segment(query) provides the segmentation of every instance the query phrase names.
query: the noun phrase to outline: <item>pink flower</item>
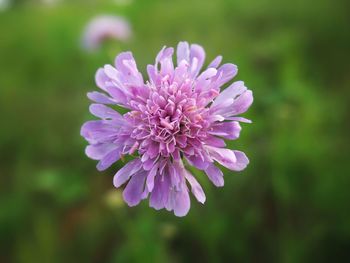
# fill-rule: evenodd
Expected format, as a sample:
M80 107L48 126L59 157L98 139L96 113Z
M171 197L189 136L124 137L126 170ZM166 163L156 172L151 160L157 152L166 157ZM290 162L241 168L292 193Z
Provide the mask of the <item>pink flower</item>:
M94 50L98 49L103 42L107 39L114 39L122 41L126 41L130 38L132 34L130 25L127 20L123 18L118 16L106 15L101 15L103 16L98 16L91 20L86 27L84 31L83 38L83 47L89 50Z
M135 206L143 199L149 198L149 205L157 210L165 208L169 211L173 210L176 216L185 216L190 209L189 185L193 194L199 202L204 203L206 198L203 190L193 175L185 168L184 160L190 165L204 171L214 185L220 187L224 185L223 172L216 166L219 164L233 171L242 171L250 161L242 151L227 149L224 139L234 140L238 138L241 130L240 122L251 122L246 119L238 116L246 111L253 102L252 92L246 88L242 81L234 82L221 92L221 87L230 81L237 73L237 67L233 64L224 64L220 66L221 56L214 59L204 71L200 73L205 57L205 52L201 46L194 44L190 45L186 42L179 42L177 49L177 66L174 66L172 57L174 52L173 48L164 48L158 53L154 65L148 65L147 69L149 80L145 83L131 52L120 53L115 60L115 67L107 64L96 72L96 84L105 93L95 92L88 93L88 97L97 104L90 105L90 112L101 120L87 122L82 126L81 134L90 144L86 149L87 156L98 161L97 169L101 171L106 169L126 154L138 156L115 174L114 179L115 188L127 184L122 195L129 206ZM122 115L106 105L120 105L130 111Z

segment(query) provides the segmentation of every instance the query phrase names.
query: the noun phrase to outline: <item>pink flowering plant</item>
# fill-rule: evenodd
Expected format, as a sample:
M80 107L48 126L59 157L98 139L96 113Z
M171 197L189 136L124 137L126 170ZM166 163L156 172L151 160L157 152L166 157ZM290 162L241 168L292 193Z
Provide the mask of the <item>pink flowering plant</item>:
M114 176L113 183L116 188L126 185L122 196L129 206L135 206L143 199L149 198L149 205L158 210L164 208L178 216L185 216L190 208L189 190L200 203L204 203L206 199L203 189L192 174L186 169L185 164L203 171L215 186L220 187L224 185L223 172L219 169L218 164L234 171L242 171L250 162L243 152L226 148L225 139L232 140L238 139L241 129L240 122L251 122L239 116L249 108L253 101L252 91L248 90L242 81L234 82L224 89L222 88L237 75L237 66L229 63L220 66L222 57L218 56L201 72L205 57L204 49L196 44L190 45L186 42L179 42L176 52L177 62L174 66L173 57L174 49L164 47L156 56L155 65L147 65L148 81L144 81L143 76L138 70L131 52L123 52L116 57L114 66L106 65L96 72L96 84L103 92L90 92L87 97L95 103L90 105L90 112L100 119L86 122L82 127L81 134L89 144L86 148L86 154L90 159L98 160L97 169L102 172L125 155L133 155L133 160L125 164ZM129 110L123 115L112 108L114 104Z
M119 16L111 15L99 15L91 20L87 25L84 31L82 41L82 47L89 51L94 51L99 49L105 40L110 39L118 40L124 42L130 39L132 35L132 32L130 24L125 18Z

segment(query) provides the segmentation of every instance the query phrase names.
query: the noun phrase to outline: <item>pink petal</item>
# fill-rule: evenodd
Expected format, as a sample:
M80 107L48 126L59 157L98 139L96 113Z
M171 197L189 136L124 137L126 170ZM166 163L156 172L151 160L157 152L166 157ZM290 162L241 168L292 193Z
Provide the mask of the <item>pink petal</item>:
M152 193L152 191L154 187L154 180L157 174L158 170L158 163L156 163L152 168L148 174L146 182L147 187L150 193L151 191Z
M174 72L174 67L172 59L173 52L173 48L165 48L158 54L157 58L157 62L160 63L160 74L163 76L168 75L172 76Z
M195 44L192 44L190 47L190 58L191 64L190 68L192 77L196 77L201 69L203 65L205 58L205 52L203 48L199 45ZM197 62L194 62L195 61Z
M220 64L222 60L222 56L218 56L209 64L208 68L217 68Z
M110 143L102 143L104 144L89 145L86 147L85 152L88 157L94 160L100 160L110 152L118 147L117 145Z
M213 124L211 129L209 132L210 134L226 138L227 139L233 140L238 138L240 134L241 128L241 127L238 122L234 121L230 122L225 122L217 123Z
M252 123L252 121L248 119L241 117L229 117L225 119L230 120L241 122L248 123Z
M237 81L233 83L230 86L223 90L220 94L214 101L212 106L214 106L222 103L226 100L229 99L233 99L237 96L240 95L248 89L244 86L244 82L242 81Z
M142 165L142 163L139 158L129 162L118 171L115 175L113 179L113 183L116 188L120 187L123 184L134 174L141 169Z
M108 119L108 118L112 119L114 118L121 119L122 117L119 113L112 109L102 104L91 104L89 108L90 112L97 117L104 119Z
M208 160L204 160L198 155L192 155L190 156L186 156L186 158L192 166L193 166L201 170L207 169L206 168L209 164Z
M115 86L106 86L106 89L108 93L112 96L114 101L118 104L125 107L126 106L127 106L128 101L127 96L125 91Z
M224 186L224 182L223 175L222 171L213 164L210 164L205 171L208 177L213 183L215 186L220 187Z
M185 176L187 180L190 184L191 186L191 190L193 194L200 203L204 204L206 197L204 192L202 188L196 179L189 172L185 171Z
M144 193L145 179L147 174L146 172L142 170L132 176L126 187L123 192L123 197L126 202L129 206L136 206L145 196L142 194Z
M233 115L237 115L246 112L253 102L253 95L251 90L248 90L245 92L234 101L233 105L234 111L233 110Z
M237 66L233 64L227 63L228 64L223 64L218 70L217 75L217 79L215 83L215 87L220 87L231 80L231 79L235 77L238 71Z
M231 168L233 170L237 171L241 171L245 169L249 163L249 160L245 154L246 153L244 153L240 151L234 151L234 153L236 157L237 161L235 163Z
M164 208L167 202L170 189L170 181L169 177L160 175L157 175L155 179L154 187L151 193L149 204L149 205L157 210Z
M229 149L212 147L213 146L205 146L209 153L212 159L213 159L222 165L229 169L234 165L237 160L236 161L236 157L233 151Z
M178 65L184 60L188 62L189 62L190 58L190 53L189 44L186 42L179 42L178 46L177 47L177 63Z
M95 77L96 85L103 90L106 91L106 82L110 81L110 79L105 73L103 68L99 68L101 69L98 69L95 75Z
M226 144L224 140L220 138L218 138L214 136L209 135L204 141L206 145L222 148L226 146Z
M106 95L102 93L94 91L95 92L91 92L87 93L88 98L93 101L98 103L105 104L116 104L116 102L112 99Z
M173 208L175 216L181 217L185 216L188 212L190 208L190 200L189 196L188 189L185 183L183 183L182 187L183 188L179 191L172 192L172 196L171 197L173 204Z
M116 69L122 73L123 80L127 82L128 83L138 86L140 86L144 84L143 78L141 73L138 71L136 63L131 52L122 52L116 57L115 62Z
M105 170L111 166L111 165L119 160L121 156L121 150L122 149L118 148L114 150L113 150L103 157L97 165L97 167L96 165L98 171L102 171Z

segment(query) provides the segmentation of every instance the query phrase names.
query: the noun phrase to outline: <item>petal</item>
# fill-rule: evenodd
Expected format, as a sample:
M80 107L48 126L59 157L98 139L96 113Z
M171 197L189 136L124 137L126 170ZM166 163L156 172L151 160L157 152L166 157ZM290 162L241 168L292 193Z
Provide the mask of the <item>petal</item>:
M188 76L188 72L189 66L188 62L184 60L182 60L175 69L174 73L173 82L180 83L181 83L186 80Z
M237 66L233 64L229 63L225 64L223 64L218 70L217 74L217 78L214 85L216 87L220 87L231 80L231 79L235 77L238 71Z
M155 179L154 187L151 194L149 202L149 205L157 210L164 208L167 201L170 189L170 181L168 176L158 175Z
M241 117L229 117L225 119L230 120L241 122L248 123L252 123L252 121L248 119Z
M118 147L117 145L110 143L102 143L104 144L89 145L86 147L85 152L88 157L94 160L100 160L108 153Z
M216 161L227 168L234 171L240 171L244 169L248 165L249 161L245 154L243 152L230 150L231 149L218 148L209 146L205 146L205 147L208 151L211 157Z
M102 119L122 119L122 117L119 113L112 109L102 104L91 104L89 108L90 111L93 115Z
M190 184L191 186L191 190L193 194L200 203L204 204L206 197L204 192L202 188L196 179L189 172L185 171L185 176L187 180Z
M186 158L190 164L198 169L202 170L206 169L210 162L209 161L204 159L204 160L198 155L192 155L190 156L186 156Z
M149 78L150 82L153 84L157 84L158 82L158 78L157 71L154 65L147 65L147 71Z
M129 73L136 74L138 73L138 69L137 68L136 63L133 57L132 52L122 52L118 54L115 59L114 64L117 70L121 72L126 74ZM131 62L130 64L126 64L124 63L128 61L132 61Z
M163 76L168 75L172 76L174 72L174 67L172 59L173 52L174 52L173 48L163 48L158 54L156 60L156 67L159 62L160 64L160 74Z
M120 75L121 75L119 71L111 65L110 64L106 64L103 69L104 72L108 78L112 80L117 81L119 82L120 80Z
M197 81L200 82L202 80L207 80L215 76L216 76L217 72L218 71L214 68L209 68L204 71L198 76Z
M184 180L183 169L180 170L176 165L168 164L168 175L170 178L172 189L176 190L174 191L178 191L181 189L181 185Z
M249 160L245 154L246 153L244 153L240 151L234 151L234 153L236 157L237 161L235 163L231 168L233 170L237 171L241 171L245 169L249 163Z
M141 201L144 196L143 195L145 183L145 179L147 174L148 173L142 170L132 176L126 187L123 192L123 197L126 202L129 206L133 206L137 205Z
M211 146L205 146L205 147L208 151L211 158L227 168L230 169L232 168L236 161L236 157L233 151L229 149L213 147Z
M206 139L204 141L205 144L207 145L221 148L226 146L226 144L224 140L220 138L218 138L214 136L208 135Z
M105 73L103 68L99 68L96 73L95 76L95 81L97 86L103 90L106 91L106 82L110 81L110 79Z
M148 145L147 154L149 157L153 159L154 158L159 154L159 143L152 140L150 144Z
M110 142L117 138L120 127L113 122L115 121L107 120L98 120L96 121L89 121L83 124L81 128L81 133L80 131L81 136L85 138L91 144L95 144L105 142Z
M152 191L154 187L154 181L158 171L158 163L156 163L152 168L148 174L146 182L147 187L149 192L153 192Z
M203 65L205 58L205 52L203 48L199 45L195 44L192 44L190 48L190 56L191 66L190 68L192 77L196 77L201 69Z
M114 150L113 150L103 157L97 165L97 167L96 165L98 171L102 171L107 169L108 168L114 163L120 159L121 155L121 150L122 149L118 148Z
M116 173L113 179L113 183L116 188L120 187L123 184L134 174L140 170L142 166L142 163L140 159L138 158L129 162Z
M223 172L217 167L213 164L210 164L205 171L208 177L212 182L215 186L220 187L224 186Z
M221 115L217 114L213 114L213 115L208 116L207 120L210 122L218 122L218 121L220 122L225 120L225 118ZM210 110L213 112L215 111Z
M231 117L245 112L251 105L253 101L253 97L252 92L253 91L247 90L240 95L238 97L234 99L230 98L223 101L220 104L214 105L210 108L211 113L214 114L218 114L224 117L227 119Z
M179 217L181 217L185 216L188 212L190 208L190 200L188 190L186 184L184 183L182 187L181 191L179 191L174 193L174 207L173 205L174 214Z
M144 162L143 163L143 168L148 171L150 171L153 167L156 161L157 161L154 157L154 159L149 159Z
M188 62L189 62L190 56L190 51L188 42L179 42L178 46L177 47L177 63L178 65L184 60Z
M240 134L241 128L241 127L238 122L234 121L230 122L228 122L214 123L211 128L209 132L210 134L223 137L227 139L233 140L238 138Z
M116 104L116 103L113 99L109 97L105 94L99 92L93 91L95 92L91 92L87 93L87 97L91 100L98 103L105 104Z
M217 70L214 68L208 68L200 74L200 75L197 79L197 81L194 87L194 90L199 93L203 91L207 91L210 86L210 83L213 81L210 79L217 75Z
M232 105L234 101L234 99L232 98L227 98L219 104L217 105L212 105L210 108L210 112L215 116L214 114L217 114L222 117L223 116L228 115L226 114L232 111ZM223 120L225 120L225 117L223 117ZM220 121L222 120L217 120Z
M123 76L123 80L129 82L129 83L134 85L139 86L143 85L143 79L142 74L138 71L136 63L131 52L122 52L116 57L115 62L116 69L121 72Z
M233 83L230 86L223 90L220 94L214 101L212 106L214 106L220 104L226 100L229 99L234 98L239 95L246 91L248 89L244 86L244 82L242 81L237 81Z
M234 101L233 106L234 110L233 111L233 115L237 115L246 112L253 102L253 95L251 90L248 90L241 95Z
M222 60L222 56L218 56L209 64L208 68L217 68L220 64Z
M126 90L123 90L115 86L106 86L106 89L107 91L111 96L115 102L117 104L121 105L125 107L127 104L128 103L127 92L124 91Z

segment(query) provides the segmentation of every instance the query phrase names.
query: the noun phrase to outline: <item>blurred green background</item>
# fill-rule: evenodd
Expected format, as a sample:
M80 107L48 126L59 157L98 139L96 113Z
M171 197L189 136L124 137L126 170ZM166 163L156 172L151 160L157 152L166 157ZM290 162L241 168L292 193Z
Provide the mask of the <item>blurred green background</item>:
M350 31L349 0L292 1L264 0L209 1L199 0L162 1L158 0L94 0L41 0L0 0L0 110L2 122L0 132L0 262L272 262L343 262L350 259L350 172L349 159ZM245 151L251 162L245 171L236 174L225 169L225 188L215 188L202 173L195 172L208 197L204 207L192 198L190 213L184 218L178 218L166 211L154 211L145 200L137 207L129 208L122 202L121 191L113 187L112 176L123 165L120 162L101 174L95 170L96 162L88 159L84 153L86 143L79 134L82 123L93 118L88 111L87 91L95 90L94 73L99 66L112 62L116 54L125 50L132 50L143 75L147 64L152 63L162 45L175 46L180 39L204 45L208 62L218 54L222 54L225 62L233 62L239 66L239 78L254 92L255 102L245 117L252 119L254 124L244 124L240 140L230 143L231 148ZM120 14L129 20L133 29L133 38L128 42L109 41L97 52L89 53L81 49L81 36L86 23L97 14Z

